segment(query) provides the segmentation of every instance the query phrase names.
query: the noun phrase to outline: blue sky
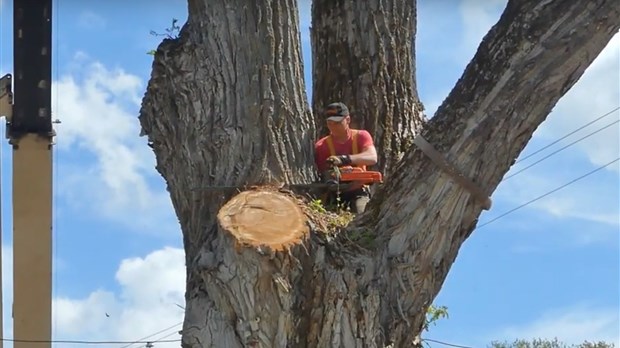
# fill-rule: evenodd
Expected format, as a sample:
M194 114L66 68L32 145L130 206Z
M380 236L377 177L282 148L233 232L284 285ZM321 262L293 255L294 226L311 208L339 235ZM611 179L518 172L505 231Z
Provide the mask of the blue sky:
M154 157L143 138L139 138L138 109L150 72L152 57L145 52L156 47L160 39L149 34L150 30L163 31L175 17L183 24L187 14L186 2L178 0L136 1L129 3L60 0L55 2L53 68L55 118L60 119L55 156L54 334L56 339L133 340L173 327L152 338L176 338L182 317L184 270L180 231L162 180L154 169ZM619 294L620 166L616 163L476 230L463 247L435 303L448 306L450 316L433 327L423 337L480 348L492 340L535 337L557 337L568 342L603 339L620 345ZM457 0L451 2L419 1L417 48L418 90L430 116L452 88L478 46L479 41L498 18L506 1ZM493 208L482 216L480 225L620 157L618 110L540 152L516 164L493 196ZM618 34L572 90L559 103L523 152L523 158L619 106L620 38ZM10 337L11 270L10 150L5 140L2 144L4 337ZM0 0L0 75L12 71L12 2ZM309 2L301 1L304 60L310 63L310 49L308 45ZM594 134L518 173L544 156L593 132ZM158 342L158 348L175 346ZM306 78L311 79L308 64Z

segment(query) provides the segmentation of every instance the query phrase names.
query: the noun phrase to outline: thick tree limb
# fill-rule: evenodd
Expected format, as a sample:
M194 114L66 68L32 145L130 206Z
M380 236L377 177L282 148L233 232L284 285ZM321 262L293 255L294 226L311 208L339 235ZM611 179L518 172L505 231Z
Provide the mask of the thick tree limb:
M295 0L246 1L189 1L190 16L179 40L165 42L159 47L140 119L157 157L158 169L166 180L183 229L188 273L183 343L185 347L230 346L299 347L406 347L419 335L428 305L437 294L462 243L472 231L481 210L470 195L440 172L419 150L409 151L370 208L347 234L331 235L306 222L294 205L278 193L253 201L263 193L244 193L231 199L213 191L193 191L201 186L251 184L274 181L308 181L312 175L310 153L314 123L304 103ZM571 87L619 28L619 5L610 0L572 1L512 1L427 129L423 135L466 175L491 194L529 138L561 96ZM407 104L412 100L406 77L398 82ZM255 220L284 221L280 226L253 226ZM387 79L398 70L392 65L377 75ZM371 4L405 4L398 1L376 2ZM374 11L373 18L380 21L382 11ZM360 244L349 243L354 236ZM280 210L290 212L282 218ZM377 88L382 93L387 84Z
M582 75L585 70L607 44L620 27L620 3L613 0L581 0L577 1L510 1L501 18L484 39L464 74L422 134L466 175L491 194L535 131L558 101ZM378 259L384 261L379 268L379 274L385 274L386 279L404 279L403 284L388 282L383 301L389 303L398 302L405 317L409 317L413 327L417 328L423 319L419 315L421 308L426 308L438 292L462 244L475 228L481 208L469 194L443 174L417 149L407 154L382 192L382 205L371 205L368 213L356 226L376 222ZM401 343L410 342L405 321L396 324L392 335Z

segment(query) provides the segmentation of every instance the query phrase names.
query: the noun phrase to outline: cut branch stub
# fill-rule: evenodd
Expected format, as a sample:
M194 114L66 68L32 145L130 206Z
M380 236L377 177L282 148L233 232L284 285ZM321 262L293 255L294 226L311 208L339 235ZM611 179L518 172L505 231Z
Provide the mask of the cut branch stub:
M300 207L298 202L288 195L272 191L245 191L235 196L222 207L218 214L218 220L222 230L231 234L237 242L243 245L260 246L266 246L275 251L283 250L288 246L299 244L309 233L307 218Z

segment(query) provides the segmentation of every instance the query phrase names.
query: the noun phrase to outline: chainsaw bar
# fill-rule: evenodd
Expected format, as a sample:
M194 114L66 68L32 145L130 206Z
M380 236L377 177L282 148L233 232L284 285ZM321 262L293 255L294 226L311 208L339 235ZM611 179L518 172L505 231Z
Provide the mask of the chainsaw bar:
M326 189L333 192L341 191L345 191L355 183L342 183L338 184L332 183L309 183L307 184L283 184L277 188L282 189ZM254 187L258 187L261 185L241 185L237 186L215 185L210 186L206 186L200 187L193 189L193 191L201 191L224 190L246 190L253 189Z

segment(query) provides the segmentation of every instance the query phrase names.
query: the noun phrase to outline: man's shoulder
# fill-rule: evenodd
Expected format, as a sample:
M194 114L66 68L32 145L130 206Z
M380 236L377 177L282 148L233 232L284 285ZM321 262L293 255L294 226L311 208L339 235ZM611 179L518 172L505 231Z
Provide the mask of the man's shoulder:
M318 139L315 143L315 147L320 147L325 146L326 142L329 137L329 135L328 135Z
M359 138L360 137L364 138L368 138L372 139L372 135L366 130L362 129L356 129Z

